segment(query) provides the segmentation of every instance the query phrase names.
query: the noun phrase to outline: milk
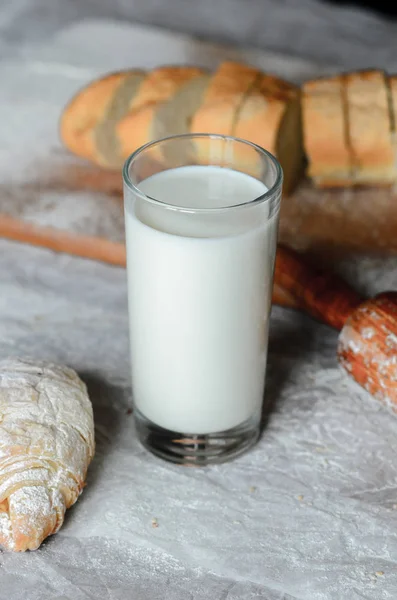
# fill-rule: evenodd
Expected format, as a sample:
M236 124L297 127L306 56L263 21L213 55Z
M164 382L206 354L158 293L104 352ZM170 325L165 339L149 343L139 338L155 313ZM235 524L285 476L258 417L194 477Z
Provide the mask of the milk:
M146 195L166 203L185 208L185 212L165 208L137 197L126 202L126 232L132 377L134 404L145 417L160 427L187 434L204 434L224 431L237 426L253 417L257 418L263 398L273 266L276 242L277 216L269 219L267 203L242 208L235 205L253 200L267 191L260 181L245 174L219 167L188 166L161 172L139 183L139 189ZM226 206L236 206L226 210L196 212L192 209L221 208Z

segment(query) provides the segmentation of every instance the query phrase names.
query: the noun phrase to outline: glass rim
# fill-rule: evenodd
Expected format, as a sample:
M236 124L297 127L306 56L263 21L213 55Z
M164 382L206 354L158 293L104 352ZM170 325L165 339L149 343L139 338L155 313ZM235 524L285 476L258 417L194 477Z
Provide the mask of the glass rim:
M149 142L139 148L129 155L124 164L122 171L123 180L128 189L143 200L166 209L186 213L217 213L235 210L239 210L267 202L272 200L277 193L281 189L283 178L283 173L281 165L274 155L260 146L254 143L244 139L227 135L207 133L188 133L168 136ZM155 147L167 141L182 139L194 139L201 138L216 139L241 143L254 149L272 163L276 170L276 178L274 184L264 193L246 202L222 207L188 208L165 202L145 194L131 179L129 172L131 165L138 156L147 150Z

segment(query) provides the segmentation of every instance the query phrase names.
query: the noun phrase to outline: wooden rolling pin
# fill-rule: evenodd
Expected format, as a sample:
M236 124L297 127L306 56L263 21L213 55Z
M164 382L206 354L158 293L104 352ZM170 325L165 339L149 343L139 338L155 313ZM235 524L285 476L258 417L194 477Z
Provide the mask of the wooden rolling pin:
M337 351L338 361L351 377L381 402L397 409L397 292L384 292L366 301L337 276L329 272L313 268L302 256L279 245L277 253L275 271L275 280L279 288L285 291L288 298L295 298L300 309L340 331Z

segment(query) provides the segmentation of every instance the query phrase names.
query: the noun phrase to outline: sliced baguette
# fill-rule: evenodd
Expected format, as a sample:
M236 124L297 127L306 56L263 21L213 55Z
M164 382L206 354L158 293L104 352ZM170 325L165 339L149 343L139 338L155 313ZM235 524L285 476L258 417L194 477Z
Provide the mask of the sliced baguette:
M349 142L347 111L347 104L345 92L344 78L341 74L333 77L309 81L303 84L302 91L302 105L303 135L305 152L308 160L308 173L317 187L352 185L353 170L352 157Z
M383 71L375 70L368 70L346 74L345 78L349 123L349 137L352 154L354 170L354 183L361 185L389 185L396 181L397 175L395 160L395 152L392 137L392 119L386 75Z
M140 70L130 70L111 74L91 83L72 98L62 113L60 125L60 133L62 141L71 152L105 167L119 167L122 163L117 139L115 133L115 125L128 111L132 102L145 78L145 73Z
M232 133L237 137L248 140L266 149L278 158L282 166L284 174L284 191L288 194L293 190L303 170L304 160L302 137L300 94L299 88L281 79L263 73L255 82L246 96L237 114L237 121Z
M121 150L121 154L124 159L142 145L157 138L156 134L158 127L157 114L162 104L172 99L179 90L183 89L186 84L204 76L206 71L197 67L185 66L176 66L174 67L160 67L149 73L134 100L127 115L119 121L116 128ZM173 133L171 129L167 134Z

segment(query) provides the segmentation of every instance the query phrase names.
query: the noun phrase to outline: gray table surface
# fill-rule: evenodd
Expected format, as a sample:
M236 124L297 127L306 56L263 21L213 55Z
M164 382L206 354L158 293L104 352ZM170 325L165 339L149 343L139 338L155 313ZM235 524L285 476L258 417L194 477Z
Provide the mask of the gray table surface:
M63 529L36 552L19 555L0 553L0 600L166 599L221 600L394 600L397 595L397 418L373 400L338 369L335 356L337 333L304 316L275 307L272 311L267 396L272 406L269 421L259 444L250 453L232 463L203 470L180 469L157 460L140 448L128 410L130 402L126 284L124 270L2 240L0 244L0 325L1 355L30 355L66 363L77 369L88 385L95 409L97 452L83 497L70 512ZM70 22L89 16L141 20L240 44L253 44L329 64L351 67L375 65L396 70L396 26L355 10L334 9L311 0L226 0L193 2L182 0L97 1L83 0L3 0L0 5L0 48L3 59L17 55ZM338 267L366 295L397 286L397 261L357 258ZM158 528L152 528L152 518L158 519Z

